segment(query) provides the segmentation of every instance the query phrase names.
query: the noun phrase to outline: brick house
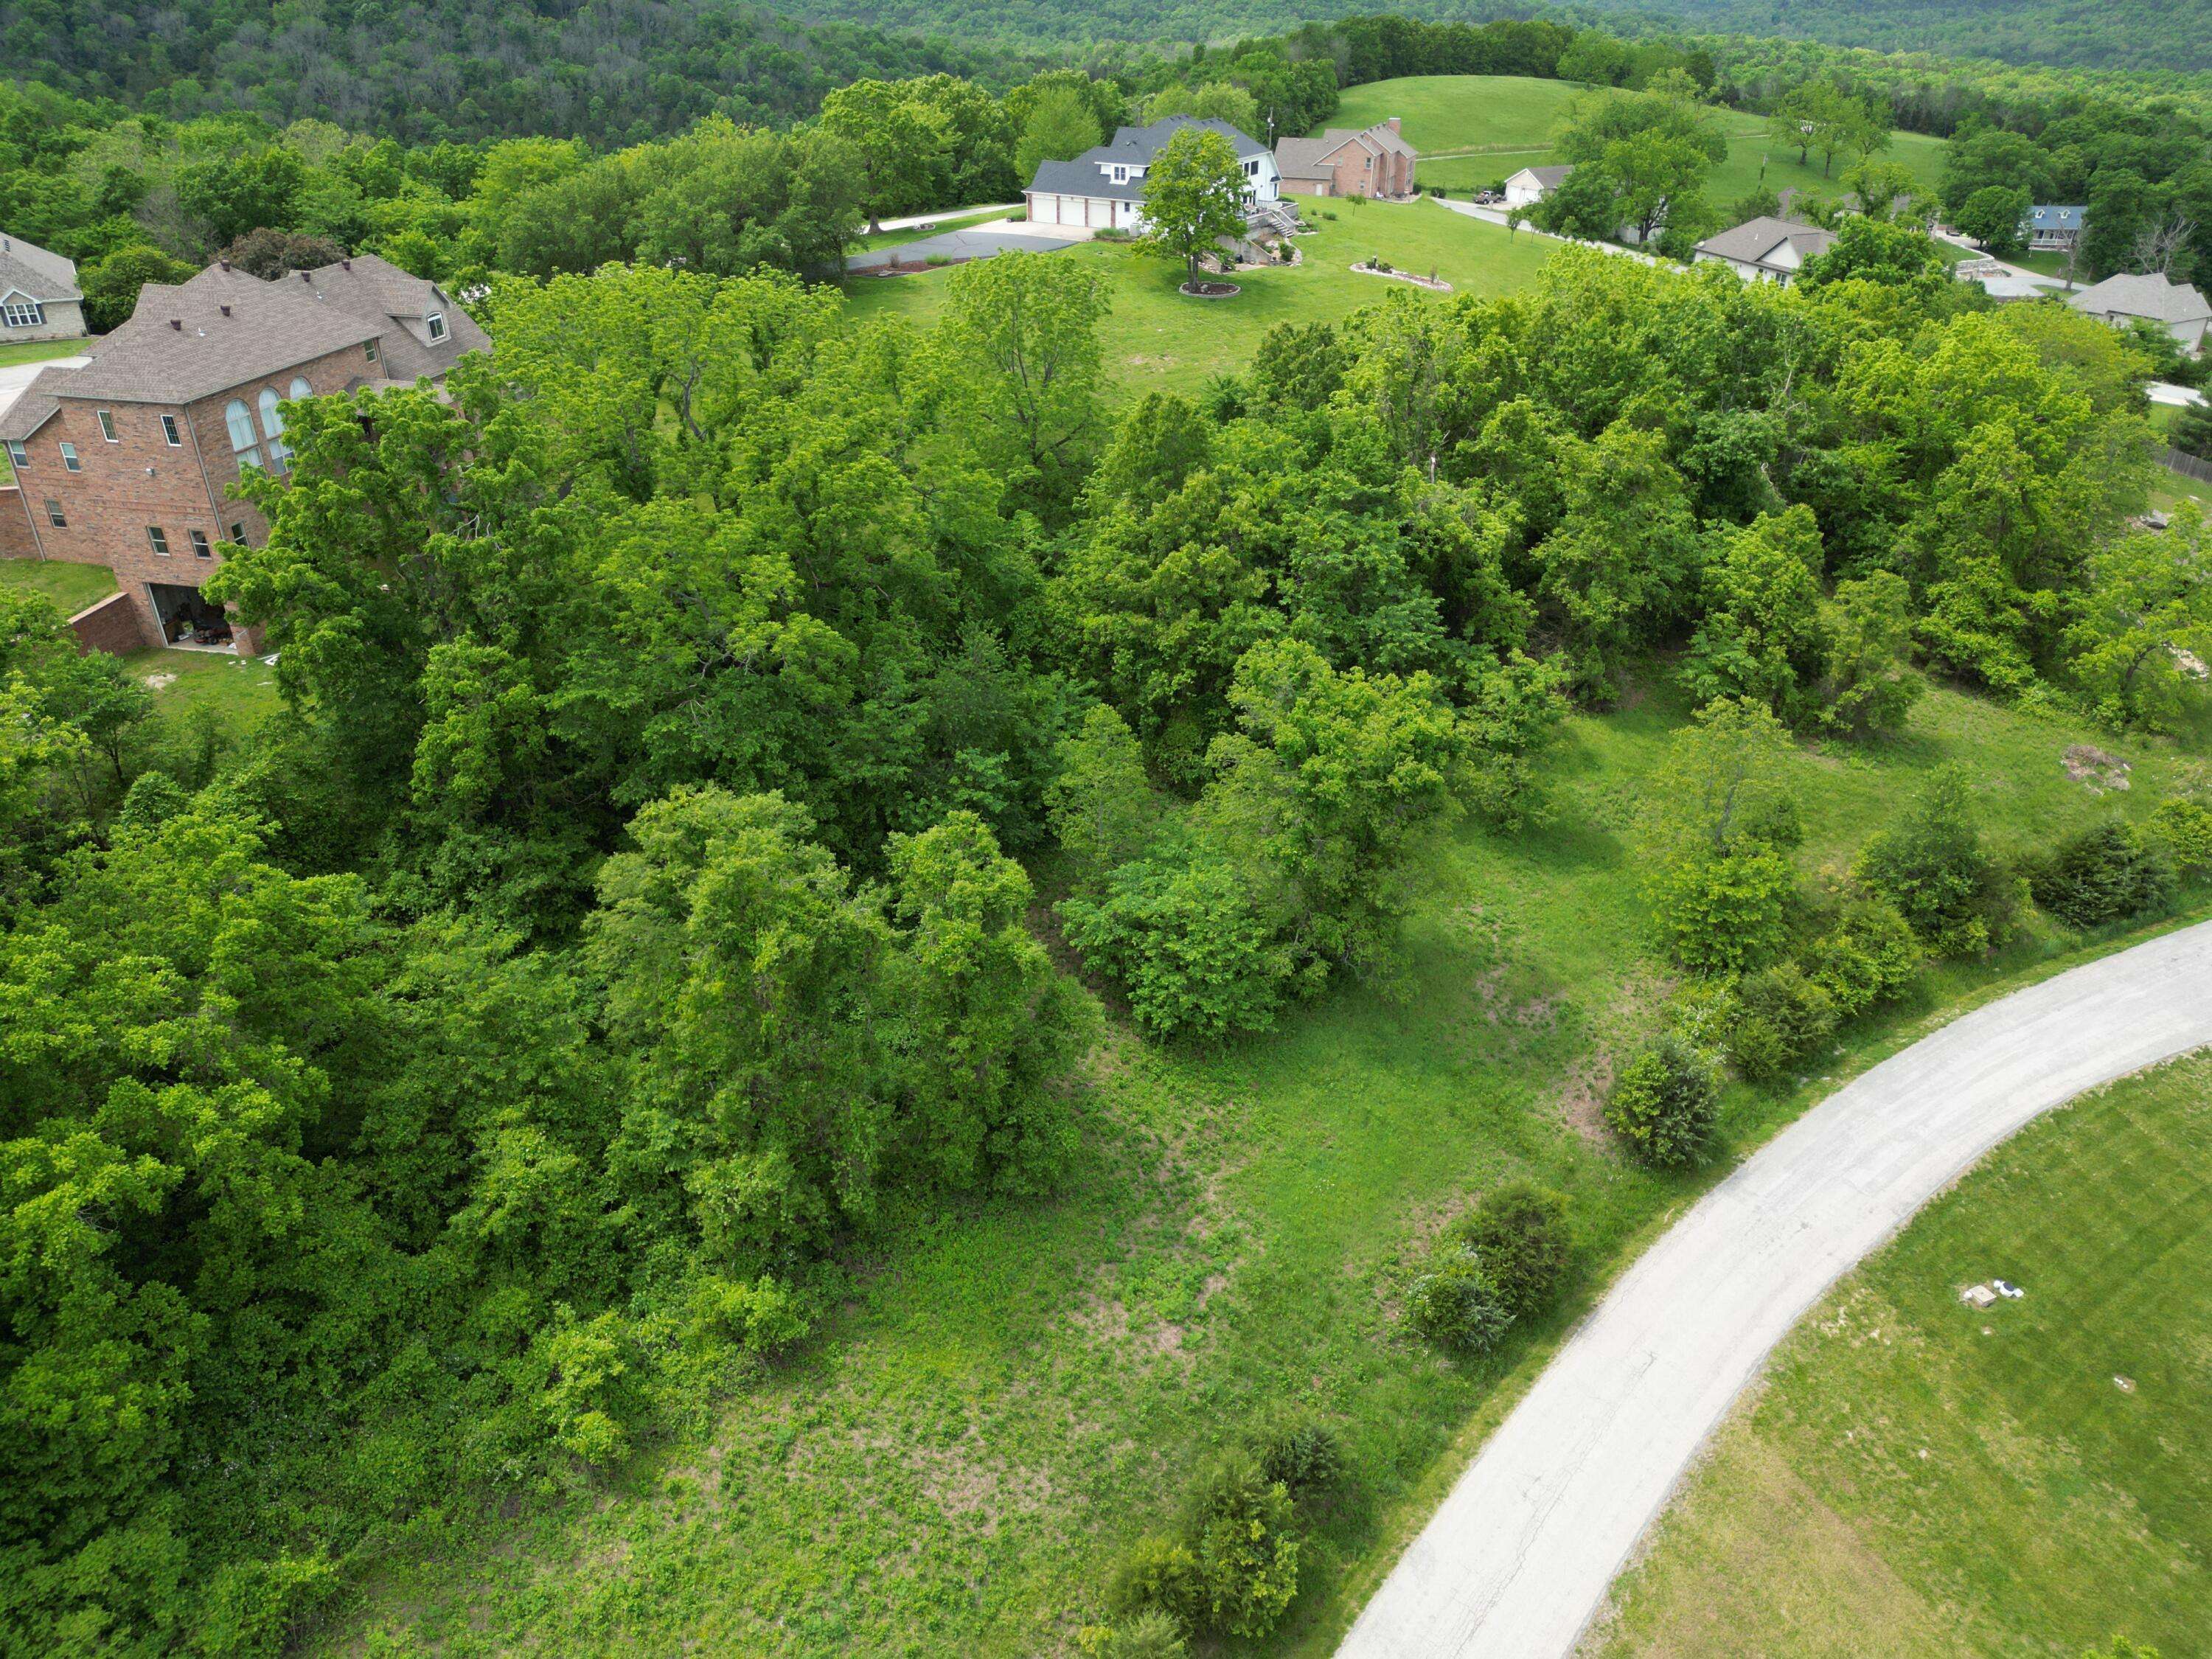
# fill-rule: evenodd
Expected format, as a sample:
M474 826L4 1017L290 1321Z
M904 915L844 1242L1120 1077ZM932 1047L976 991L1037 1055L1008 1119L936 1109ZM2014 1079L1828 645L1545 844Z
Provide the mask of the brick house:
M1332 128L1316 138L1284 138L1276 143L1275 154L1283 192L1321 197L1403 198L1414 194L1417 152L1401 137L1400 118L1393 117L1361 131Z
M179 645L253 651L258 640L234 636L224 613L199 593L227 544L258 545L268 532L261 514L234 493L243 468L285 473L283 404L295 398L441 378L463 353L489 348L488 337L437 287L369 255L270 282L218 264L176 286L147 284L128 323L91 344L85 365L45 369L0 417L0 436L17 475L15 489L0 489L0 553L111 567L131 616L125 628L112 599L97 630L79 627L80 637L102 646Z
M86 334L82 293L74 261L4 232L0 232L0 344L79 337Z

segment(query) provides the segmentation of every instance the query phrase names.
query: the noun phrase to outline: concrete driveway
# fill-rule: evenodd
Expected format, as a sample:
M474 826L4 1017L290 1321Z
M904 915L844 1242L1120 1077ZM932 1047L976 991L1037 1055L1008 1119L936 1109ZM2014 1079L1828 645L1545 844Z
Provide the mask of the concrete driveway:
M2204 403L2206 399L2203 392L2196 389L2170 383L2153 382L2145 388L2148 400L2154 404L2174 406L2185 406Z
M38 362L0 366L0 414L3 414L41 370L51 367L78 367L88 362L89 358L81 356L45 359Z
M985 257L1004 251L1052 252L1070 245L1061 237L978 228L943 233L890 248L870 251L848 257L846 267L849 273L864 273L893 265L926 263L933 255L954 262Z
M1523 224L1518 234L1570 243L1630 258L1648 264L1660 263L1654 256L1619 244L1558 236ZM1439 206L1465 216L1510 229L1507 210L1449 198L1428 198Z
M1604 1602L1612 1578L1670 1496L1685 1468L1778 1340L1825 1291L1981 1155L2037 1115L2087 1090L2212 1041L2212 923L2200 924L2084 965L1967 1014L1861 1076L1784 1131L1690 1209L1617 1283L1489 1440L1366 1608L1339 1651L1349 1659L1561 1659Z

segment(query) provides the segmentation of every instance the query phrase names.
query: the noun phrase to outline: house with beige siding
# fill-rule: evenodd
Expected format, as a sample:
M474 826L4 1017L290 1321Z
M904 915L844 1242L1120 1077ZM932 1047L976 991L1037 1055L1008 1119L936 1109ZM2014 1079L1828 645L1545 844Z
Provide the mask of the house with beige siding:
M77 338L87 333L74 261L0 230L0 345L21 342Z

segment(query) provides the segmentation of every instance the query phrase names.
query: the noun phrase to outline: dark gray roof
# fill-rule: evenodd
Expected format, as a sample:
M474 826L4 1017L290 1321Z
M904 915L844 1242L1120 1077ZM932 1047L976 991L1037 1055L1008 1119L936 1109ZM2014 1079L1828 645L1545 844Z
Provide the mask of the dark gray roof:
M2081 312L2148 319L2171 324L2212 319L2212 306L2193 285L2174 283L2162 274L2118 274L2107 278L2071 296L2066 303Z
M1274 153L1279 172L1286 178L1321 178L1333 175L1333 169L1323 167L1323 158L1342 146L1340 140L1327 137L1320 138L1285 138L1278 141Z
M1697 244L1694 251L1738 264L1765 264L1776 248L1786 243L1795 249L1802 262L1825 252L1837 240L1835 232L1765 215L1738 225Z
M1146 184L1141 177L1115 184L1109 174L1099 172L1095 165L1080 159L1070 161L1042 161L1029 189L1032 192L1064 194L1140 202Z
M92 361L73 373L63 396L179 405L391 332L391 325L380 325L239 270L216 265L175 286L146 284L130 320L89 347Z
M0 413L0 441L23 441L29 437L59 410L53 392L77 372L75 368L51 367L42 369L8 407Z
M1267 148L1223 119L1174 116L1141 126L1119 126L1111 140L1077 158L1080 161L1097 162L1129 161L1148 164L1176 133L1189 127L1214 131L1227 138L1241 159L1264 153Z
M74 262L58 253L0 231L0 295L17 290L35 300L60 301L82 299Z

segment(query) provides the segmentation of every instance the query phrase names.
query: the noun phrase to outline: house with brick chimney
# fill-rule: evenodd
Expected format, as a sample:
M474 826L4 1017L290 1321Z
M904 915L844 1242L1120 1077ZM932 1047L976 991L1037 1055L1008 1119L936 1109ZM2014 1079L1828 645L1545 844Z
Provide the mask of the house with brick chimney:
M1283 138L1275 144L1275 158L1284 193L1324 197L1403 198L1414 194L1417 152L1401 137L1400 118L1393 117L1360 131L1333 128L1315 138Z
M121 592L72 622L82 642L118 652L152 645L251 652L259 644L199 591L229 547L258 545L267 536L266 520L235 492L247 470L283 477L291 454L284 442L284 406L301 398L441 379L464 353L489 349L489 338L441 288L370 255L269 281L217 264L179 285L145 285L130 321L88 346L89 362L45 368L0 416L0 441L15 472L13 488L0 488L0 556L52 559L111 567Z

